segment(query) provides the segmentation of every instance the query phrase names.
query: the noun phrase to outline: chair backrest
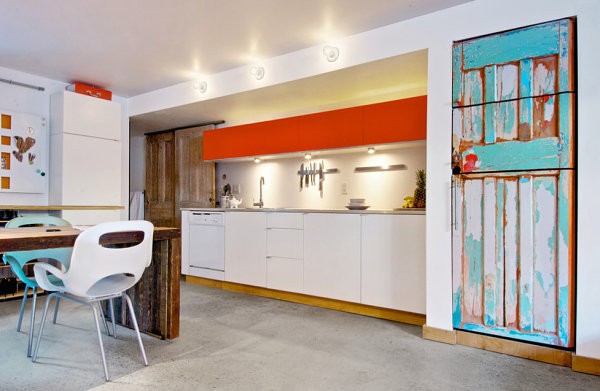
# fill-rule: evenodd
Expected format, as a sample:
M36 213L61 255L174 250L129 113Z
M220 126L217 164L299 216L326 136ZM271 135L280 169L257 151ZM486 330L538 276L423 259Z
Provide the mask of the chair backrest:
M25 264L34 260L47 258L56 260L62 264L67 269L69 266L71 256L72 248L57 248L51 249L11 252L3 254L3 259L5 263L10 265L13 272L18 278L31 287L37 286L35 280L26 276L23 270ZM4 228L17 228L27 226L65 226L70 227L71 225L68 221L54 216L43 215L39 216L26 216L18 217L7 222Z
M110 294L122 292L134 285L141 277L145 269L151 263L154 225L147 221L137 220L135 221L118 221L102 223L87 229L78 236L75 242L70 266L63 280L65 291L84 297L90 295L90 290L98 283L111 280L110 291L104 291L103 294ZM105 247L100 244L100 238L105 234L125 231L142 231L144 235L142 242L129 247L118 248ZM124 275L128 278L117 278Z

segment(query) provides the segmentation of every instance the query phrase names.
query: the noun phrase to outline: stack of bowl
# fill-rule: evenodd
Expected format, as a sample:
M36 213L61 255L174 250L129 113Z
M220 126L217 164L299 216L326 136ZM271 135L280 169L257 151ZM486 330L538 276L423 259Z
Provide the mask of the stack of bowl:
M365 204L365 199L363 198L351 198L349 204L345 207L351 210L364 210L368 208L369 208L369 206Z

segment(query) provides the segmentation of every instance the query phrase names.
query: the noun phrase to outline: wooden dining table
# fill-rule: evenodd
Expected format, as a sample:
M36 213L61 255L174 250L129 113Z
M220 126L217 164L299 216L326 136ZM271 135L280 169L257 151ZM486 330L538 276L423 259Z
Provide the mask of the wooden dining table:
M127 291L132 300L140 331L164 339L173 339L179 337L180 277L181 233L179 228L154 227L152 262L146 269L142 277L138 283ZM0 253L15 251L21 251L67 247L72 247L77 237L82 231L73 227L28 227L24 228L0 228ZM139 231L125 231L106 234L100 238L100 244L119 246L134 243L139 243L143 238L143 233ZM118 323L128 327L132 327L124 302L118 299L115 305L115 318Z

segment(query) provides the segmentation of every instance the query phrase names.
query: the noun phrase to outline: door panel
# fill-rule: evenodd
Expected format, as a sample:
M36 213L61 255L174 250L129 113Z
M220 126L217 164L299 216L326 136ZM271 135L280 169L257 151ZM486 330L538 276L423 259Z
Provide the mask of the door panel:
M574 164L573 148L574 114L573 20L563 20L457 43L453 47L453 152L455 163L464 173L473 172L537 169L572 168Z
M455 210L453 236L453 271L454 327L566 347L573 344L573 315L569 309L573 308L574 298L571 287L574 267L571 233L568 228L572 223L571 216L568 212L573 195L573 174L572 170L461 175L454 178Z
M175 194L174 157L173 132L147 136L146 141L146 185L145 200L146 204L145 213L145 219L151 222L156 226L161 226L172 227L176 225L174 216Z

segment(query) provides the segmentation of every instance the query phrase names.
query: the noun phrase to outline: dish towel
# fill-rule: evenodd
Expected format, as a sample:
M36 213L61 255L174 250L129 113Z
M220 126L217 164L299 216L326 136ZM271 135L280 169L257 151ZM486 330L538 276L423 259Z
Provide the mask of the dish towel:
M130 193L129 210L130 220L144 220L144 191L134 191Z

